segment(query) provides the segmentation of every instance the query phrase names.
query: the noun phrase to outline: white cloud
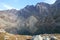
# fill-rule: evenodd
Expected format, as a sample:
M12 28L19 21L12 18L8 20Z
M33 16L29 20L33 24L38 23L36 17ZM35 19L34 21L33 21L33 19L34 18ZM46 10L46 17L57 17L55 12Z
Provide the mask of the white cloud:
M7 4L3 3L1 3L2 7L6 9L17 9L18 11L18 9Z
M14 7L11 6L6 4L2 3L2 6L6 8L7 9L12 9L12 7L14 10Z

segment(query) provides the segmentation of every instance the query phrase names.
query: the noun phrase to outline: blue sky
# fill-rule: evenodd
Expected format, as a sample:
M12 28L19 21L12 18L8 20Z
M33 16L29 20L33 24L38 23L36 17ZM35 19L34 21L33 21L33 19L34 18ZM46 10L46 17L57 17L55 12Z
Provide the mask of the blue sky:
M0 0L0 10L5 10L14 8L12 9L21 9L25 7L27 5L35 5L39 2L45 2L51 4L52 4L57 0Z

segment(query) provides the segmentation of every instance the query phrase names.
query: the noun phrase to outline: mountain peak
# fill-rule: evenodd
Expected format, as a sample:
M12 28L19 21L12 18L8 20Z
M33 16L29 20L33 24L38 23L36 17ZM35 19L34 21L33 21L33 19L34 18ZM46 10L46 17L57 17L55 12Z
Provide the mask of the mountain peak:
M35 4L37 5L49 5L47 3L41 2L39 3Z
M56 0L55 4L56 3L60 3L60 0Z
M58 3L60 0L56 0Z

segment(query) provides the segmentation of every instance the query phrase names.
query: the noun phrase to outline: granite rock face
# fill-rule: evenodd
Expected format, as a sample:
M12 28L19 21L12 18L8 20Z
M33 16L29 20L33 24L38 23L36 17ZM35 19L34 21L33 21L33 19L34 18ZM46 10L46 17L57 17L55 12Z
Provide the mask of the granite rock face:
M1 26L0 27L4 28L6 31L14 34L20 34L33 35L39 34L42 33L40 34L44 33L42 34L47 33L60 33L59 29L60 31L60 0L58 0L53 4L49 4L41 2L42 3L38 3L34 6L35 5L28 5L22 9L20 10L13 9L9 10L6 10L0 11L0 24ZM3 25L5 26L2 26Z

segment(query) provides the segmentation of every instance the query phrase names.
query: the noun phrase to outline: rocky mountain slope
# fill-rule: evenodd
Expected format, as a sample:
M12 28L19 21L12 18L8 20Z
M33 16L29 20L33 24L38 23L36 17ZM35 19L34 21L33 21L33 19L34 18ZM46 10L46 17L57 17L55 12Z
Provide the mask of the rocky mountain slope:
M34 6L35 5L28 5L22 9L20 10L13 9L9 10L6 10L0 11L0 27L5 29L7 32L15 34L20 34L33 35L40 34L41 33L42 34L47 33L51 34L49 33L60 33L59 29L60 31L60 0L58 0L53 4L49 4L41 2L42 3L38 3Z

